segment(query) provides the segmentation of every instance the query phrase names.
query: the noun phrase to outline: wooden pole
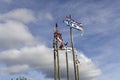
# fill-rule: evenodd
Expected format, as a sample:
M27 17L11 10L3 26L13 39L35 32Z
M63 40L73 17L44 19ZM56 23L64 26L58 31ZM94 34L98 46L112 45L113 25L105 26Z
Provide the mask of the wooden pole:
M77 72L77 79L79 80L79 63L80 63L77 57L77 54L76 56L76 60Z
M57 60L58 72L58 80L60 80L60 68L59 59L58 46L58 42L56 40L56 48L57 56Z
M68 59L67 46L66 48L66 63L67 75L67 80L69 80L69 70Z
M79 63L77 63L77 74L78 80L79 80Z
M70 36L72 49L73 58L74 70L75 80L79 80L77 79L76 66L76 62L74 49L74 45L72 32L72 27L70 27Z
M56 71L56 46L55 37L53 41L54 54L54 80L57 80Z
M60 70L59 57L58 46L58 42L55 37L55 36L54 34L55 41L56 45L55 43L56 48L56 52L57 60L57 67L58 71L57 69L58 74L57 72L58 78L58 80L60 80ZM55 31L58 31L57 26L58 28L57 22L56 24Z

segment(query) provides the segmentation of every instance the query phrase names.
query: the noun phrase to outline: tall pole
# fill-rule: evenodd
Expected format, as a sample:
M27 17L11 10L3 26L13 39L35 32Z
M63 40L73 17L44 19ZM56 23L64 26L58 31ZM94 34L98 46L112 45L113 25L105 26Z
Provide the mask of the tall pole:
M57 60L58 72L58 80L60 80L60 68L59 59L58 46L58 41L56 41L56 48L57 56Z
M66 48L66 62L67 74L67 80L69 80L69 70L68 59L67 46Z
M77 63L77 74L78 80L79 80L79 63Z
M57 60L56 58L57 62L56 61L57 65L57 71L58 73L57 74L58 80L60 80L60 70L59 57L58 46L58 42L55 35L56 31L58 34L58 29L57 28L58 26L56 22L56 24L54 33L55 43L56 56Z
M77 72L77 79L79 80L79 65L80 63L77 57L77 54L76 56L76 60Z
M56 46L55 37L53 41L54 54L54 80L57 80L56 71Z
M75 80L79 80L77 78L76 66L76 62L74 49L74 45L72 32L72 27L70 27L70 36L72 49L73 58L74 70Z

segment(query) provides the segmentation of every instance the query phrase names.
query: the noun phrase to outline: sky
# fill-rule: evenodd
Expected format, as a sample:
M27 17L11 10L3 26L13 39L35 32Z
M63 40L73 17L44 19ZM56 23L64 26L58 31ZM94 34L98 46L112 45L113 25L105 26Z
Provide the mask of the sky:
M0 0L0 80L9 80L12 78L14 79L20 76L24 76L29 78L32 80L54 80L53 71L53 51L52 47L53 39L53 30L57 22L58 28L61 33L62 33L63 41L68 43L69 46L70 44L69 27L64 24L63 21L65 17L71 15L72 18L82 23L84 28L84 34L82 37L80 31L73 29L74 45L76 49L75 53L77 54L80 61L80 80L120 80L119 72L120 74L120 53L119 55L120 49L120 43L119 45L120 38L119 33L120 35L120 13L119 15L120 9L120 1L118 0L62 0ZM59 51L60 55L61 78L61 80L66 80L65 60L65 56L64 51ZM69 58L70 80L74 80L72 54L73 53L69 52Z

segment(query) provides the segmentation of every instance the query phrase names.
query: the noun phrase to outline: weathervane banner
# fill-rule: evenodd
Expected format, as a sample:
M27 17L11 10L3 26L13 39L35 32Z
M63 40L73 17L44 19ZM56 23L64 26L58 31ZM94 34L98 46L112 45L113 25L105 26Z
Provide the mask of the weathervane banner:
M77 21L70 18L66 16L66 21L65 19L64 23L68 24L66 25L79 30L82 31L84 30L82 26L82 23L78 22Z

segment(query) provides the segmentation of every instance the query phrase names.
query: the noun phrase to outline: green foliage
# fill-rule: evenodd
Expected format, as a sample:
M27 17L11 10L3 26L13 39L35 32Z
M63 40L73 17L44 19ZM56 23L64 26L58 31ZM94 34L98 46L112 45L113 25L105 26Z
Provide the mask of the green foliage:
M19 77L15 79L12 78L11 80L30 80L28 78L24 77Z

